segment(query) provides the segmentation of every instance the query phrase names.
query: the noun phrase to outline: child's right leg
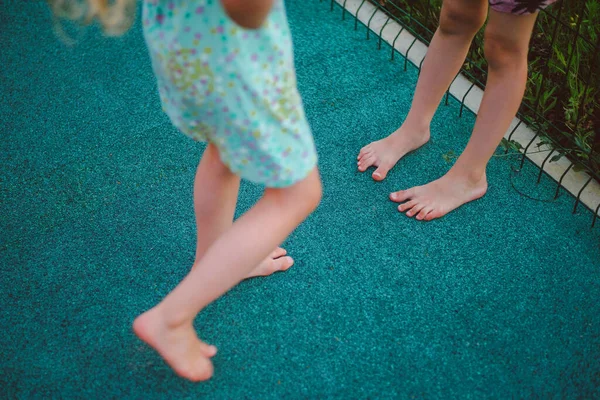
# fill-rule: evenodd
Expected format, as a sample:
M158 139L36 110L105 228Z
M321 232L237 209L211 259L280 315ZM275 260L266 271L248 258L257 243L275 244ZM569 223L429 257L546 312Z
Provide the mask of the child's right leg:
M239 176L233 174L221 160L216 146L208 143L197 170L194 185L194 206L197 228L197 245L194 266L198 265L207 250L215 241L219 237L232 226L237 201L240 182ZM293 265L293 259L286 255L286 251L281 248L277 248L261 262L248 274L247 278L258 276L265 276L278 271L285 271Z
M418 148L427 142L430 136L429 125L440 102L445 92L460 69L464 61L473 38L486 20L488 8L488 0L444 0L442 8L439 27L433 38L424 61L410 110L404 122L400 128L386 138L369 144L361 149L358 158L358 168L362 173L372 166L378 167L372 175L373 179L379 181L383 180L391 168L407 153Z
M195 381L210 379L213 369L210 358L216 351L212 346L208 346L199 340L192 324L197 314L206 306L247 276L263 260L316 208L321 198L321 183L316 167L305 179L289 187L281 189L267 189L257 204L239 219L211 245L202 258L183 281L157 306L138 317L134 323L134 329L137 335L156 350L179 375Z

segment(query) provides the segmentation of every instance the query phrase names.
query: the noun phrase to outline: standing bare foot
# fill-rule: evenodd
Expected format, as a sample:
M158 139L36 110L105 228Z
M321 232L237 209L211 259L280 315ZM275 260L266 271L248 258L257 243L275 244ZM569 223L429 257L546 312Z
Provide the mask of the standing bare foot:
M286 250L282 248L278 248L272 253L252 271L250 273L247 278L262 276L267 276L279 271L285 271L291 267L294 263L294 260L290 257L285 255L287 254Z
M133 329L136 335L160 354L167 364L181 377L194 381L204 381L210 379L213 373L213 366L210 360L216 353L218 349L199 340L191 322L173 326L168 323L157 306L136 318L133 324Z
M441 178L423 186L414 187L410 189L391 193L390 198L393 202L402 203L398 206L399 212L406 212L407 217L412 217L416 215L416 219L429 221L443 216L464 204L482 197L487 192L487 182L485 174L479 178L474 179L465 174L458 173L452 170Z
M384 180L389 171L403 156L427 143L430 137L429 128L414 129L405 123L397 130L387 137L381 140L373 142L362 148L358 156L358 168L362 173L372 166L378 167L372 175L374 180L379 181Z

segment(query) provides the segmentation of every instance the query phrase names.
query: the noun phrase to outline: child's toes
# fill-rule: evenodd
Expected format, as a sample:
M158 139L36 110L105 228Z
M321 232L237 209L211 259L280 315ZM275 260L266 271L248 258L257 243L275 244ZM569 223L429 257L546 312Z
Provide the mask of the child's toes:
M363 172L367 170L370 167L375 164L376 160L375 156L373 155L370 155L366 156L358 162L358 167L359 171Z
M294 264L294 260L291 257L287 256L283 257L273 260L274 266L273 264L274 270L274 272L279 271L284 271L288 269Z
M417 204L410 210L406 213L407 216L412 217L419 213L424 207L424 205L422 204Z
M205 381L211 378L213 374L214 370L212 363L208 358L199 357L193 365L191 371L186 371L185 375L181 374L184 377L194 382Z
M273 259L276 259L286 255L287 253L288 252L284 249L282 248L278 248L269 256Z
M267 276L279 271L284 271L288 269L293 265L294 261L291 257L285 255L286 253L284 249L282 256L276 257L272 257L276 254L280 254L276 250L271 256L261 262L261 264L250 273L247 277L248 278L260 276Z
M416 218L419 220L423 220L432 210L432 207L427 206L429 207L424 207L419 213Z
M364 158L366 155L371 153L371 149L369 144L361 149L357 158L358 159Z
M413 208L417 203L417 201L413 200L411 200L398 206L398 210L401 212L404 212Z
M201 342L200 346L200 350L203 355L210 358L211 357L215 356L217 352L217 348L213 345L209 345L203 342Z

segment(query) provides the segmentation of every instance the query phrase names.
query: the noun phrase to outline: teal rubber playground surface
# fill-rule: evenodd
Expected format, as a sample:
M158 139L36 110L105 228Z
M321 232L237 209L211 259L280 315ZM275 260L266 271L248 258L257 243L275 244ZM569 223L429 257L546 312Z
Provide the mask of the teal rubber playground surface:
M175 131L161 108L139 24L122 39L104 39L93 29L86 30L75 47L64 46L53 34L49 13L43 2L0 0L0 255L2 302L0 309L0 385L3 398L205 398L210 399L375 398L598 398L600 389L600 230L590 228L591 212L581 206L572 214L573 198L564 191L553 201L555 182L545 176L536 186L537 168L527 161L519 173L516 157L495 157L488 167L489 194L439 220L425 223L404 217L388 199L388 192L426 183L442 175L450 166L441 155L463 150L475 119L468 114L458 119L459 102L440 107L432 126L432 142L402 160L382 184L356 171L356 155L362 146L397 129L408 111L419 71L411 65L404 73L402 58L390 61L388 51L377 51L376 40L366 40L364 26L355 32L353 18L341 21L339 8L330 13L328 3L311 0L286 2L294 37L299 85L320 155L325 197L320 207L284 244L297 263L287 273L246 281L206 308L196 321L201 337L218 348L213 380L195 385L176 377L154 352L137 340L130 327L135 316L159 302L189 270L194 257L195 231L192 203L192 181L203 147ZM241 190L238 215L258 200L262 188L245 183Z

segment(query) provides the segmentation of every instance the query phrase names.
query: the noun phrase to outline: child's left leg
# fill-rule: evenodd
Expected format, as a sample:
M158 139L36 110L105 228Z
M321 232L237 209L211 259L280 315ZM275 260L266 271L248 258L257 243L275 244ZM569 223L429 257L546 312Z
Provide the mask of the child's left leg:
M488 65L488 77L484 95L471 138L466 148L449 172L441 178L426 185L396 192L390 195L391 200L400 203L399 210L410 217L416 216L418 220L431 220L442 216L464 204L483 196L487 192L486 166L508 128L518 109L523 96L527 79L527 58L530 38L537 14L515 15L491 10L485 33L485 54Z
M221 160L217 148L212 144L208 144L197 169L194 185L194 205L197 227L197 246L194 267L199 263L206 251L214 242L221 235L232 226L237 201L240 182L240 178L229 170ZM285 271L293 265L293 259L286 255L286 250L278 248L249 273L248 278L258 276L266 276L278 271Z
M307 177L291 186L279 189L268 188L254 207L242 216L212 244L200 262L160 304L135 319L133 328L138 337L154 348L179 375L194 381L206 380L212 376L213 368L210 358L216 353L216 349L200 341L193 326L193 320L202 309L247 276L258 263L268 255L269 251L283 241L317 206L321 198L321 184L316 166Z

